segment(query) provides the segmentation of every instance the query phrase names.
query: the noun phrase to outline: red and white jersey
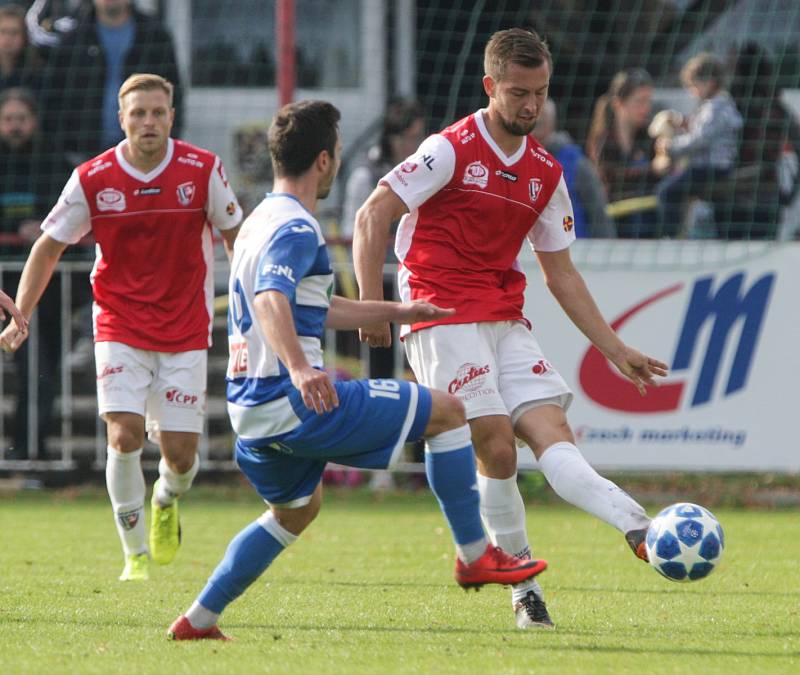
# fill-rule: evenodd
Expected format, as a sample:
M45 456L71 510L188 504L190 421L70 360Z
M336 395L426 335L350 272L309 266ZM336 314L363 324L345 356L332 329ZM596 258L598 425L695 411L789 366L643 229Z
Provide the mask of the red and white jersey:
M91 277L94 296L94 333L96 342L115 341L140 349L164 352L180 352L207 348L210 344L213 295L213 274L212 225L221 230L237 227L243 214L226 177L220 160L214 153L170 138L165 159L147 175L134 168L123 156L125 141L76 168L41 229L61 243L74 244L91 231L96 241L96 258Z
M530 135L523 138L519 149L508 157L493 140L485 125L482 110L427 138L413 155L381 179L405 202L410 212L401 219L394 246L400 264L398 276L402 300L425 300L457 310L455 315L441 320L412 324L411 331L438 324L522 320L526 279L516 260L526 237L535 251L557 251L568 247L575 239L572 207L559 163Z

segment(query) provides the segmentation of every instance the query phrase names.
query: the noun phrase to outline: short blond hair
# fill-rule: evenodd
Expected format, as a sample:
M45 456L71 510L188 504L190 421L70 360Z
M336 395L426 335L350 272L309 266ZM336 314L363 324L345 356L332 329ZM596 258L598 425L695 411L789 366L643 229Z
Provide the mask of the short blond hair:
M127 78L120 87L118 95L118 100L120 111L123 107L123 100L126 95L134 91L146 91L161 90L168 95L170 108L173 106L174 87L172 83L159 75L146 73L136 73Z

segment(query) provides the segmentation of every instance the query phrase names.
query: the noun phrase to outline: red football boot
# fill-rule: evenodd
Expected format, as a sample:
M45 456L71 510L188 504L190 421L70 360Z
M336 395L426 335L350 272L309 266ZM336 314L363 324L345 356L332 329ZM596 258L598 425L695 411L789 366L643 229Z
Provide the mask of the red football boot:
M626 533L625 536L626 541L636 556L647 563L648 560L648 555L646 547L646 537L648 529L646 528L642 528L644 529L632 530Z
M215 625L209 628L203 629L194 628L185 616L181 616L175 620L168 630L167 635L168 639L177 641L182 640L193 640L212 639L217 640L230 641L230 638L224 635L219 628Z
M460 586L465 589L474 588L478 589L485 584L492 583L508 585L516 584L536 576L547 568L547 562L543 560L535 560L528 558L521 559L510 555L501 549L490 544L482 556L468 565L457 559L455 573L455 579Z

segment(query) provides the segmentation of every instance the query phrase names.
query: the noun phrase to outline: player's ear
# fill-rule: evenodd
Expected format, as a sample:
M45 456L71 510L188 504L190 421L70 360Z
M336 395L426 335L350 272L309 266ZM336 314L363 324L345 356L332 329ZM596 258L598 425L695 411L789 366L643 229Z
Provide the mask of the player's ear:
M123 113L122 109L118 109L118 119L120 126L124 132L123 117Z
M496 84L492 77L488 75L484 75L483 80L483 84L484 90L487 96L491 98L493 97Z

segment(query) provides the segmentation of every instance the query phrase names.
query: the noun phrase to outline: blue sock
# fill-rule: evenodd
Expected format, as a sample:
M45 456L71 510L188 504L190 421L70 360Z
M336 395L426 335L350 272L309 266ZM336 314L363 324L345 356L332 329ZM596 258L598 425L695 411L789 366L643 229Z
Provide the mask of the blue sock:
M476 483L476 470L473 447L470 445L453 450L432 452L426 450L425 455L426 474L430 485L448 522L457 546L484 540L485 534L480 517L479 506L479 496Z
M224 557L211 576L206 586L197 599L202 606L216 613L222 613L226 606L242 594L267 568L271 563L284 549L283 545L256 520L241 531L231 540Z

